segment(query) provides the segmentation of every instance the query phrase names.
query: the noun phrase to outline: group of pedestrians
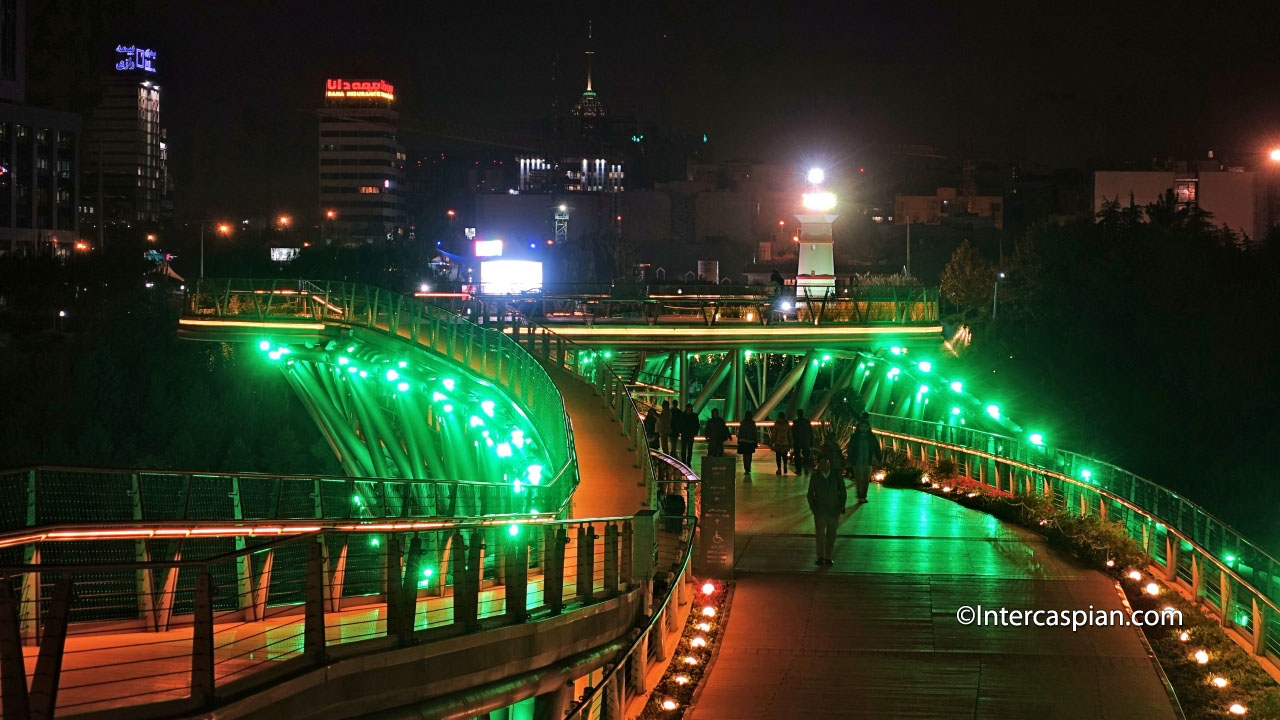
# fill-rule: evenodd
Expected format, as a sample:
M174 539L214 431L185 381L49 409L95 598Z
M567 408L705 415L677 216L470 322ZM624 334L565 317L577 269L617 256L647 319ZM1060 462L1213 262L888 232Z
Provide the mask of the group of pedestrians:
M645 417L644 427L649 447L675 457L687 465L692 462L694 438L698 434L699 424L698 415L690 403L683 412L677 404L673 406L670 400L664 400L659 408L652 409Z
M837 445L833 451L819 453L817 471L811 474L806 498L814 518L817 557L814 564L821 566L833 565L834 544L840 521L847 508L847 491L842 470L836 466L836 460L843 460L844 455ZM854 484L859 504L867 504L872 465L882 457L882 447L873 433L868 412L862 412L848 442L848 460L852 467Z

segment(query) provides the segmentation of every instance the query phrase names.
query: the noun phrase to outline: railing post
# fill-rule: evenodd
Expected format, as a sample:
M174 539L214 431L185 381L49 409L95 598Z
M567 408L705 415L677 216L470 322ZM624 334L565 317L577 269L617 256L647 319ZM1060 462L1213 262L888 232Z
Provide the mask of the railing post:
M388 636L398 637L400 633L400 627L403 617L401 610L404 595L401 591L403 573L402 560L402 553L398 536L388 533L386 543L384 592L387 614L386 631Z
M265 614L272 576L274 554L274 550L267 550L264 557L264 562L251 598L250 608L248 612L250 620L265 620ZM245 559L244 568L251 569L251 555L246 554L241 558L237 558L238 564L241 559Z
M617 525L610 521L605 528L604 560L603 567L603 591L606 597L617 595L619 575L618 558L619 544L619 534Z
M521 532L504 548L503 561L506 566L505 577L505 600L507 621L511 623L522 623L528 618L527 605L527 574L529 562L529 545L525 537L525 533Z
M14 596L8 578L0 578L0 697L6 716L10 716L18 720L26 720L31 716L19 619L18 601Z
M649 664L648 651L649 639L647 634L639 640L631 657L630 673L630 679L633 693L642 694L647 693L647 672Z
M633 524L631 520L627 520L622 524L620 555L619 564L622 577L628 588L636 586L636 578L632 575L633 569Z
M481 558L485 544L483 530L474 530L468 549L465 571L467 596L464 603L467 616L463 618L465 630L470 631L478 629L478 598L481 582L482 571ZM455 608L457 600L455 596Z
M207 567L202 567L197 576L194 596L191 677L191 696L201 708L212 701L214 689L214 641L213 624L212 577ZM171 572L177 573L177 568L173 568Z
M596 536L593 526L587 522L578 526L576 559L577 599L584 603L592 602L594 595L594 543Z
M544 597L551 614L559 614L563 609L563 589L565 550L568 540L567 533L564 526L554 528L548 527L546 531L548 536L545 540L544 561Z
M322 549L323 536L308 544L306 576L305 610L304 627L304 654L311 663L318 664L324 659L326 642L325 631L325 604L326 594L324 585L325 579L322 557ZM265 603L265 592L263 598Z
M633 523L634 527L631 571L632 581L648 588L642 611L646 616L652 612L651 584L656 562L656 521L657 517L655 509L645 509L636 514Z

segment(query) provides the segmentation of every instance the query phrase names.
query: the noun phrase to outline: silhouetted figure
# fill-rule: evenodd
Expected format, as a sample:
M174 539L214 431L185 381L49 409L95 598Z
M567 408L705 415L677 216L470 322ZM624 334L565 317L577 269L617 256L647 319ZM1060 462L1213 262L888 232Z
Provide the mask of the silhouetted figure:
M780 411L771 433L770 442L771 447L775 454L775 459L777 467L776 474L783 475L787 474L788 456L793 444L791 426L785 411Z
M691 464L694 441L700 426L698 415L695 411L692 404L687 404L686 408L681 417L681 427L679 432L680 450L680 460L687 465Z
M859 504L868 502L868 494L872 465L881 459L883 454L881 443L873 433L869 413L864 412L860 415L858 424L849 441L849 457L852 468Z
M649 449L657 449L659 446L657 430L657 409L651 407L646 414L644 421L644 430Z
M718 409L713 409L706 425L704 432L708 445L708 457L724 457L724 443L729 439L730 435L726 422L721 416Z
M661 452L670 454L670 439L673 416L669 400L663 400L660 414L658 415L656 431L658 434L661 445Z
M834 473L829 458L825 454L819 457L817 471L811 473L807 495L808 504L814 516L816 548L817 552L816 565L833 565L834 546L841 516L844 512L847 499L847 493L843 479Z
M797 475L811 471L813 462L812 451L812 424L806 416L805 410L802 408L797 410L795 419L792 423L792 439L795 450L795 468Z
M743 416L739 424L737 449L743 460L744 474L746 478L750 478L753 455L758 446L758 430L751 411L749 409Z

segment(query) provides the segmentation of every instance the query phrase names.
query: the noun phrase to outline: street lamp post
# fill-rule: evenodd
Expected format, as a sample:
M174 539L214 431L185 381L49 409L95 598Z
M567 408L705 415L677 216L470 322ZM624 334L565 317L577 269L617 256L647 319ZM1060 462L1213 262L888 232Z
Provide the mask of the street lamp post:
M993 291L993 297L992 320L995 321L997 317L998 305L998 293L1000 281L1006 277L1004 272L999 272L995 281Z

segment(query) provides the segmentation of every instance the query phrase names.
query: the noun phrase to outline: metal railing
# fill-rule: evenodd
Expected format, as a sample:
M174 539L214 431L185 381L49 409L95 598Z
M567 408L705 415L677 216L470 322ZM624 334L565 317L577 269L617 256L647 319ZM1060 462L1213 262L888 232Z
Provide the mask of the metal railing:
M639 286L634 292L557 292L551 289L526 295L472 295L460 293L419 293L425 301L475 319L515 314L548 324L604 322L658 324L701 324L734 323L761 324L794 323L828 325L903 325L935 323L939 320L939 291L937 287L912 286L843 286L831 295L813 293L806 297L803 287L797 292L771 293L759 287L743 288Z
M656 475L643 429L643 416L627 384L606 363L595 361L596 353L571 341L540 325L526 324L513 326L515 341L533 357L541 358L544 362L564 369L591 384L613 412L616 420L621 424L622 433L632 440L635 467L640 470L641 478L645 484L648 507L656 507Z
M501 332L477 325L460 316L413 297L368 285L327 281L238 279L202 279L188 292L180 327L187 332L197 332L207 324L254 323L265 324L264 329L287 329L290 324L320 324L363 328L406 341L485 379L511 397L540 432L557 470L553 475L572 479L570 487L577 482L576 460L568 418L560 393L543 367Z
M1197 504L1153 482L1105 462L1080 454L971 429L888 416L875 416L875 432L912 457L928 462L946 458L955 461L962 475L1018 497L1033 498L1078 516L1096 516L1119 524L1163 570L1167 580L1177 584L1211 607L1224 627L1236 627L1247 637L1253 653L1280 664L1280 561Z
M271 684L333 659L552 617L648 587L654 569L687 568L691 545L685 532L670 536L656 527L652 512L640 516L567 520L420 521L287 521L272 523L144 523L47 527L34 539L19 532L0 535L0 540L39 562L0 564L0 670L9 681L21 672L27 681L4 683L3 717L44 717L130 706L142 718L193 711ZM22 643L40 645L36 666L24 665ZM89 548L97 560L72 562Z
M572 488L570 481L558 479L546 484L524 487L519 495L513 495L508 486L478 481L444 480L415 480L251 473L225 473L138 469L115 469L43 466L0 471L0 498L0 531L60 523L201 520L291 520L464 517L527 514L539 507L545 515L557 515L568 501Z

